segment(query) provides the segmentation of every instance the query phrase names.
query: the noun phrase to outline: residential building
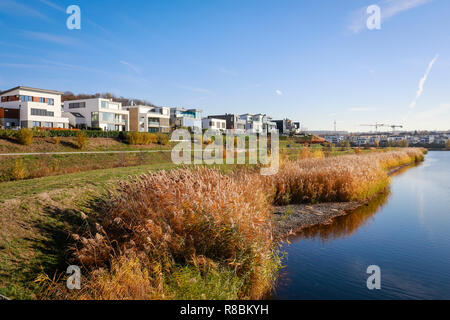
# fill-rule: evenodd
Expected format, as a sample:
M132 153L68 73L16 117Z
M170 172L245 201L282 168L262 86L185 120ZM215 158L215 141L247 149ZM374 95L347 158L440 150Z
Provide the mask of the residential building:
M137 106L134 105L130 106L126 106L123 108L129 111L129 131L148 132L154 133L156 132L169 133L171 128L170 127L170 108L166 107L148 106Z
M99 98L93 98L89 99L71 100L64 102L64 112L72 114L70 125L77 128L97 128L106 131L129 131L129 111L123 109L121 102L116 102L111 99ZM75 117L77 121L72 121Z
M190 129L197 128L202 128L202 119L201 115L203 110L197 109L174 108L170 108L170 124L176 128L183 127L192 128Z
M217 132L222 132L222 133L226 131L226 120L222 119L214 118L206 118L202 119L202 128L205 130L211 130Z
M69 120L62 116L61 103L61 97L63 93L58 91L33 88L21 86L19 86L0 93L0 127L9 128L16 128L20 127L25 128L41 127L46 128L69 128Z
M245 121L245 128L247 132L256 133L262 133L263 131L263 119L266 115L258 114L254 115L248 114L244 114L240 116L241 119Z
M300 123L286 118L286 119L281 120L277 120L273 121L277 124L277 130L278 128L280 134L285 135L300 133Z
M226 126L227 132L239 134L241 134L245 133L246 127L246 121L240 118L240 116L235 114L225 114L223 115L214 115L208 116L208 118L221 119L225 120L226 122Z
M265 116L263 119L263 131L266 132L272 132L276 130L277 130L277 125L275 121L273 121L271 117Z

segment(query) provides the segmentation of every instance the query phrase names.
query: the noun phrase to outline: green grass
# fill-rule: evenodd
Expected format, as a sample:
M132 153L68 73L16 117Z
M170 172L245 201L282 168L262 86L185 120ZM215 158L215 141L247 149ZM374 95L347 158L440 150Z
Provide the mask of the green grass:
M170 279L167 279L168 292L171 292L176 300L235 300L239 298L238 294L244 282L237 276L233 270L222 268L218 268L218 270L211 270L207 271L202 274L199 269L192 266L185 266L183 267L178 267L176 271L174 271Z

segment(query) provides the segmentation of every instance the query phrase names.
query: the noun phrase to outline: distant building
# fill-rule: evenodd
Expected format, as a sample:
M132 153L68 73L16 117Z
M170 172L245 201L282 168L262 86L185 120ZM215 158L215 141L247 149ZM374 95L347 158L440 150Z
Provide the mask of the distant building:
M280 120L276 120L274 121L276 124L280 134L285 135L300 133L300 123L286 118L287 119Z
M20 127L25 128L41 127L46 128L69 128L69 119L62 116L61 103L61 97L63 93L58 91L33 88L21 86L19 86L0 93L0 127L7 128L16 128Z
M129 131L145 132L156 133L156 132L169 133L171 128L170 127L170 108L166 107L146 106L137 106L134 105L130 106L126 106L123 108L129 111Z
M170 109L170 110L170 124L176 128L183 127L192 128L197 128L202 129L202 110L198 109L173 108Z
M241 134L245 133L246 127L246 121L242 119L238 115L234 114L226 114L222 115L212 115L207 117L209 118L222 119L226 121L226 128L228 132L233 133Z
M96 128L101 129L104 131L129 131L129 113L127 110L123 110L121 102L116 102L111 99L97 98L88 99L70 100L64 102L64 112L72 114L70 126L78 128ZM76 121L72 122L75 117Z
M214 118L206 118L202 119L202 129L207 130L211 130L217 132L226 132L226 120L222 119Z

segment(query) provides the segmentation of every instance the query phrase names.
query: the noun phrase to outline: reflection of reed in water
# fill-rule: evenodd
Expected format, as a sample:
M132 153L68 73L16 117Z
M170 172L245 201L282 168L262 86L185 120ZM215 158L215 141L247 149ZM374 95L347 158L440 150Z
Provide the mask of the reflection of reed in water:
M347 215L334 218L331 224L322 224L303 229L303 230L288 240L293 241L302 239L315 238L319 238L324 242L352 235L355 231L364 225L366 225L371 222L373 217L378 210L382 208L387 201L390 195L390 191L388 189L387 191L378 195L369 202L356 209L351 213Z

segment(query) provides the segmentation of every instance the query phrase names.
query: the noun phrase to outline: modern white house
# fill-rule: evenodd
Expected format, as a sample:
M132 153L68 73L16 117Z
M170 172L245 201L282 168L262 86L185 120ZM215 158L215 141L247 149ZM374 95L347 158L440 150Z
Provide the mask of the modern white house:
M64 111L70 119L70 126L77 128L98 128L104 131L129 131L129 111L122 108L122 104L120 102L116 102L111 99L99 98L90 98L92 99L70 100L64 102Z
M240 116L241 120L244 120L246 123L245 128L247 132L258 133L262 133L263 131L263 121L264 115L260 114L253 115L248 113Z
M123 108L129 111L129 131L145 132L156 133L156 132L169 133L170 131L170 108L166 107L147 106L135 105L127 106Z
M36 127L43 128L69 128L69 119L62 116L61 103L61 97L63 93L58 91L33 88L29 87L19 86L0 93L0 127L7 128L32 128Z
M222 119L214 118L206 118L202 119L202 129L207 130L211 130L215 132L226 132L226 120Z
M170 124L176 127L198 128L202 129L202 119L201 115L203 110L198 109L194 109L176 108L170 108Z

